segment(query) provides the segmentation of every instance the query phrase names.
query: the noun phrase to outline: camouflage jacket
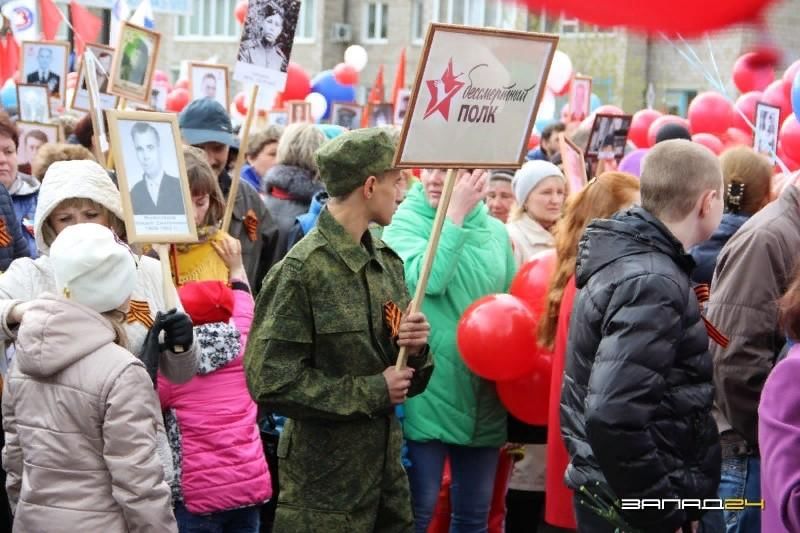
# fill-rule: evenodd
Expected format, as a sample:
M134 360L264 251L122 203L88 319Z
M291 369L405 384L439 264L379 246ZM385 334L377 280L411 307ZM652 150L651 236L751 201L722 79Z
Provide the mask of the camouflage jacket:
M385 310L388 305L404 311L409 301L401 259L380 240L375 239L367 231L359 246L326 209L320 215L318 225L290 251L288 255L269 272L257 301L253 327L245 358L248 385L253 398L262 407L295 420L326 421L362 421L391 415L393 411L382 371L395 363L398 351ZM430 354L409 358L409 365L417 369L408 396L423 392L432 371Z

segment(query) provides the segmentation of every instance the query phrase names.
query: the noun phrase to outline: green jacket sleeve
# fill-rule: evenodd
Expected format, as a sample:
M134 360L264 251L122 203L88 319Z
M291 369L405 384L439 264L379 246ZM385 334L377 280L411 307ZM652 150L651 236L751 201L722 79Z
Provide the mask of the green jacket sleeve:
M317 419L340 420L364 418L382 415L392 410L384 377L380 374L369 376L330 376L313 366L313 344L314 328L310 302L297 265L288 259L271 271L258 298L253 325L254 334L249 340L244 360L248 387L254 400L269 411L295 419Z

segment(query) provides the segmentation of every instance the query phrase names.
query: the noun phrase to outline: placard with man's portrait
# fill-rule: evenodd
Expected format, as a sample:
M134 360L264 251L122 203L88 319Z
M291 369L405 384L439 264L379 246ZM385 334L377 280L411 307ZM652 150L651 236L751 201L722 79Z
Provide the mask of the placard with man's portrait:
M354 130L361 127L362 115L363 109L361 105L347 102L335 102L332 104L331 117L332 123L350 130Z
M61 130L59 125L20 121L16 124L19 134L19 140L17 152L18 165L24 165L32 163L41 146L48 143L56 143L62 140Z
M151 85L160 46L160 34L132 24L125 22L121 25L119 41L116 50L110 86L110 91L117 95L140 103L149 104L151 97Z
M77 88L73 93L71 108L86 112L90 110L87 82L83 67L87 51L91 51L96 58L95 69L99 92L99 104L101 109L115 109L118 102L118 97L109 91L110 80L114 59L115 48L100 44L93 43L87 45L78 70L79 75Z
M52 41L26 41L21 44L21 77L24 83L40 85L47 87L51 102L51 111L55 111L58 104L64 104L66 92L66 86L67 64L69 52L69 46L68 42Z
M189 66L189 73L191 101L205 98L209 98L217 101L227 110L230 104L228 73L228 67L224 65L197 63L192 62Z
M114 158L125 212L126 226L130 242L155 243L195 242L197 237L191 205L191 198L182 150L182 145L176 115L171 113L131 112L109 111L108 115Z
M47 87L43 85L24 84L20 84L16 87L19 116L21 121L44 123L50 120L49 92Z

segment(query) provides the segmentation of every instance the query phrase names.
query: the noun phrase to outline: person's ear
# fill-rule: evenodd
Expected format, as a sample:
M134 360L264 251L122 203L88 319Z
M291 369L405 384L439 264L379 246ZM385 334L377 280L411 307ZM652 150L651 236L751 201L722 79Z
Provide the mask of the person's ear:
M365 182L363 189L363 194L365 199L370 199L374 193L377 182L377 176L369 176Z
M708 216L712 212L713 208L713 203L717 196L719 195L719 191L711 190L707 190L701 195L700 202L700 209L699 214L701 218Z

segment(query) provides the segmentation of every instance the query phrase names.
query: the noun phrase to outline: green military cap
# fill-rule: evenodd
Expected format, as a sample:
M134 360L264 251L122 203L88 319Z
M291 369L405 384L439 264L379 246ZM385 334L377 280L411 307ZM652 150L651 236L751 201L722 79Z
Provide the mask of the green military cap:
M381 174L393 168L395 145L385 128L368 128L347 132L324 144L315 155L321 178L326 186L328 194L332 197L342 197L362 186L369 176Z

